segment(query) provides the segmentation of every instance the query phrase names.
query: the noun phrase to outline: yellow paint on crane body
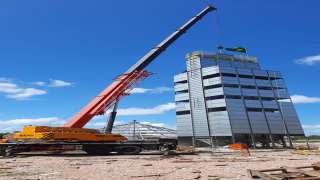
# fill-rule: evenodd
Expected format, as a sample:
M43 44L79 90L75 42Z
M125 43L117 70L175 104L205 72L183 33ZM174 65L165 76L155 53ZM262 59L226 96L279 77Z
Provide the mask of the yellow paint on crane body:
M106 134L102 133L97 130L93 129L79 128L55 127L41 126L25 126L22 131L17 133L13 134L13 140L18 141L33 141L37 140L42 141L58 141L93 142L122 142L127 140L127 138L119 134Z

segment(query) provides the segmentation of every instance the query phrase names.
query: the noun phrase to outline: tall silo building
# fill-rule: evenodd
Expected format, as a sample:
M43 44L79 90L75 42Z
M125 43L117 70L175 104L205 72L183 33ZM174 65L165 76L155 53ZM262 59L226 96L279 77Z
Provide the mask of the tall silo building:
M258 145L269 146L277 144L291 144L291 137L296 136L304 136L304 132L301 125L285 84L283 77L279 71L263 70L261 69L256 57L240 56L220 53L212 54L201 52L193 52L186 56L187 71L174 76L175 90L176 114L178 140L180 144L189 145L199 145L203 144L224 145L230 143L246 143L254 146Z

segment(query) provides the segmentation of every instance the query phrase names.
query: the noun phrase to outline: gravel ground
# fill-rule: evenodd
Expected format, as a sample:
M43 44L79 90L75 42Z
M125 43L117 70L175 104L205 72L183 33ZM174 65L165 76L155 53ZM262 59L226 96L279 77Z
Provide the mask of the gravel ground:
M256 151L251 151L251 156L237 152L218 152L214 154L206 153L201 153L197 155L181 155L173 156L151 155L119 156L114 155L108 156L87 156L79 154L54 156L50 155L19 156L12 158L0 158L0 179L10 180L13 179L27 179L32 180L41 179L57 179L78 180L96 179L100 180L104 179L109 180L125 179L148 180L156 179L161 180L208 179L215 180L214 177L218 177L222 180L245 180L250 179L246 169L258 169L277 168L283 166L297 166L308 165L320 161L320 153L314 153L308 154L304 153L298 154L293 150L287 150L283 151L275 150L258 150Z

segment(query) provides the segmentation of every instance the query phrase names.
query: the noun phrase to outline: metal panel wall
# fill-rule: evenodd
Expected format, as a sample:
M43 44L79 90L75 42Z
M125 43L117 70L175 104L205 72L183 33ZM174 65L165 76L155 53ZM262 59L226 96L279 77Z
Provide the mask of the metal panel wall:
M265 87L271 87L271 84L269 80L263 80L257 79L256 82L258 86Z
M263 112L250 112L249 110L248 115L250 120L253 133L258 134L268 134L269 132L267 123Z
M238 84L238 82L237 78L233 77L222 77L222 82L228 84Z
M225 99L220 99L216 100L209 100L205 103L207 103L207 108L211 108L222 107L226 107L226 103Z
M250 133L250 129L247 116L246 114L246 110L242 100L230 99L226 99L227 105L227 109L229 113L229 117L233 133Z
M211 136L232 136L231 128L229 119L227 111L222 111L218 112L210 112L208 113L209 121L211 132Z
M275 100L271 101L262 101L264 108L267 108L278 109L278 106Z
M191 99L190 98L191 110L191 116L192 116L194 132L195 136L209 136L209 130L207 117L207 113L206 111L204 98L202 80L202 74L200 66L200 59L198 58L187 61L188 78L189 86L189 91Z
M214 66L210 67L202 68L202 75L205 76L213 74L219 73L219 67L217 66Z
M227 95L241 95L240 89L239 88L235 88L225 87L224 89L224 93Z
M180 94L176 94L175 96L175 100L176 102L179 101L189 100L189 93L184 93Z
M254 75L257 76L268 77L268 75L267 71L261 70L253 70Z
M187 73L180 73L182 74L175 75L174 78L174 82L178 82L182 81L187 80Z
M259 100L245 100L246 107L255 108L262 108L261 104Z
M286 87L285 83L283 79L278 79L270 81L272 82L272 86L276 87L277 88L286 88Z
M240 84L243 85L250 85L254 86L255 84L254 79L244 78L239 78Z
M239 68L238 71L239 74L242 75L248 75L252 76L253 74L251 70L252 69L245 69Z
M219 69L221 73L225 73L236 74L236 72L235 68L231 67L220 67Z
M190 110L190 103L189 102L185 103L187 102L178 102L180 103L176 103L176 110L177 112L182 111L186 111Z
M242 92L243 90L243 95L246 96L258 96L257 90L255 89L243 89Z
M220 88L209 89L205 90L205 97L209 97L213 96L222 95L224 94L223 89L222 87Z
M189 114L185 114L187 115L178 115L176 116L176 120L177 132L178 136L193 136L193 131L192 126L191 115Z
M242 68L246 68L244 64L242 62L238 61L234 61L233 63L232 61L232 67Z
M304 134L303 130L297 115L293 105L291 102L281 102L280 104L283 115L283 117L287 123L288 130L291 135L297 134L298 135Z
M286 133L284 123L281 116L280 112L266 112L267 119L268 119L272 135L273 134L280 134L285 135Z
M273 99L274 95L274 94L272 90L259 90L259 92L262 98L263 97L272 97Z
M176 92L181 91L188 90L188 83L185 83L181 84L176 84L174 87L174 91Z
M290 97L286 89L278 89L274 90L276 97L280 98L284 98L289 99Z
M275 78L282 78L281 72L277 71L273 71L269 70L267 71L270 77Z
M215 78L204 79L203 82L204 87L205 86L209 86L214 85L221 84L222 80L221 82L221 77L213 77Z
M260 68L259 64L255 63L247 62L245 62L243 63L245 68L256 69L260 69Z

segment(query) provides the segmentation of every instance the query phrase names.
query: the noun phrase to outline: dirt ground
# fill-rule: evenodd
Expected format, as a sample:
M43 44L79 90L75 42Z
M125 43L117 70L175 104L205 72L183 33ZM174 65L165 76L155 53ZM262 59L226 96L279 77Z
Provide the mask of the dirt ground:
M19 156L12 158L0 158L0 179L10 180L15 179L34 180L38 179L42 180L47 179L85 180L89 179L106 180L130 179L139 180L151 180L155 179L162 180L188 180L195 179L216 180L220 177L220 180L244 180L251 179L247 173L247 169L256 169L277 168L283 166L299 166L308 165L320 161L320 152L314 152L287 150L252 150L250 157L247 153L221 151L213 154L209 153L202 153L195 155L180 155L174 156L152 155L116 156L117 155L103 156L87 156L79 154L55 155L47 155Z

